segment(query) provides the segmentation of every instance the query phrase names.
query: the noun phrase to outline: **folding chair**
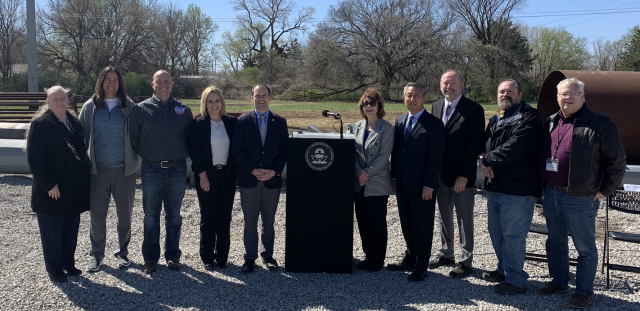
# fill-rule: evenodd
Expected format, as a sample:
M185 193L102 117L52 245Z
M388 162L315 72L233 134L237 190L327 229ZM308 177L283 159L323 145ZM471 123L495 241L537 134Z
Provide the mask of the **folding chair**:
M548 235L548 229L545 223L540 223L532 222L529 231L531 233L535 233L539 234ZM535 261L540 262L547 262L547 258L546 254L542 254L529 252L525 252L525 260ZM569 257L569 264L573 266L577 266L577 259ZM543 198L539 198L536 203L536 208L543 205ZM570 232L569 235L570 237Z
M607 198L607 203L605 221L605 234L602 272L603 274L606 265L607 274L606 278L607 282L607 288L610 288L610 270L626 271L627 272L640 273L640 266L631 266L612 264L609 261L609 250L610 252L609 238L619 241L634 243L640 243L640 233L632 233L613 231L609 231L609 209L613 209L620 212L634 214L640 214L640 192L633 192L625 191L621 188Z

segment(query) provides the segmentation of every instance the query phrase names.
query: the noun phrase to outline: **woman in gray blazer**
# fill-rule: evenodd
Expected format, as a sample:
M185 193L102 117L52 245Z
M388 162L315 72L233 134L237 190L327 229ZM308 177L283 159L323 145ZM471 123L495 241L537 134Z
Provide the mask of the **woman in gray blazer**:
M358 270L378 271L383 267L387 248L387 226L386 221L388 196L392 194L389 162L393 144L394 128L390 123L383 119L385 112L381 95L375 88L370 88L365 91L358 104L360 113L364 119L359 121L354 125L355 133L355 146L356 150L355 167L356 174L355 185L355 210L364 253L366 254L366 259L357 265Z
M109 203L112 195L114 199L118 222L117 226L118 244L114 254L118 268L129 267L128 251L131 235L131 218L134 200L138 157L131 147L128 123L131 109L136 105L126 96L122 77L119 71L113 67L109 66L103 69L97 81L94 95L83 105L79 119L85 131L85 138L91 163L90 172L90 209L91 225L90 234L91 248L89 262L86 268L88 272L98 272L105 256L106 232L106 222Z

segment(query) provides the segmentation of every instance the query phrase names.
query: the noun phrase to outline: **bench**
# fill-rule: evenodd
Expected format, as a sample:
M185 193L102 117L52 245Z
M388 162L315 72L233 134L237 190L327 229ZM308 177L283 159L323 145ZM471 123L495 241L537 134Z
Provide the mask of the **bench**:
M47 95L43 92L0 92L0 122L23 123L29 123L39 107L45 104ZM90 97L86 96L77 95L70 97L69 107L78 114L79 112L79 107Z

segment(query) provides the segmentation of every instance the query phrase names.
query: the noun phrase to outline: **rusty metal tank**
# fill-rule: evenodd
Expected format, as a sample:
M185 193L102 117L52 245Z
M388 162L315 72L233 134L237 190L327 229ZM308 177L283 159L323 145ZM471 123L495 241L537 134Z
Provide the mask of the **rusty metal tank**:
M587 106L592 109L608 116L618 125L627 156L627 164L640 164L640 72L608 71L585 71L561 70L551 72L545 80L540 90L537 108L543 120L559 110L556 85L566 78L575 77L585 83L585 97Z

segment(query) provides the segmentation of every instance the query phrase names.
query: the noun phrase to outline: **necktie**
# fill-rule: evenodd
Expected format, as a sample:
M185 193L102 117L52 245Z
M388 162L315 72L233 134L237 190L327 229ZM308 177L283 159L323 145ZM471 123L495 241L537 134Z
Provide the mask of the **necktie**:
M260 132L261 140L264 147L267 131L266 120L266 116L264 115L260 115Z
M449 103L446 108L445 111L444 117L443 118L443 122L445 126L447 123L451 113L451 104Z
M409 116L407 120L407 122L404 133L404 137L405 141L407 140L411 132L412 128L412 122L413 116Z

